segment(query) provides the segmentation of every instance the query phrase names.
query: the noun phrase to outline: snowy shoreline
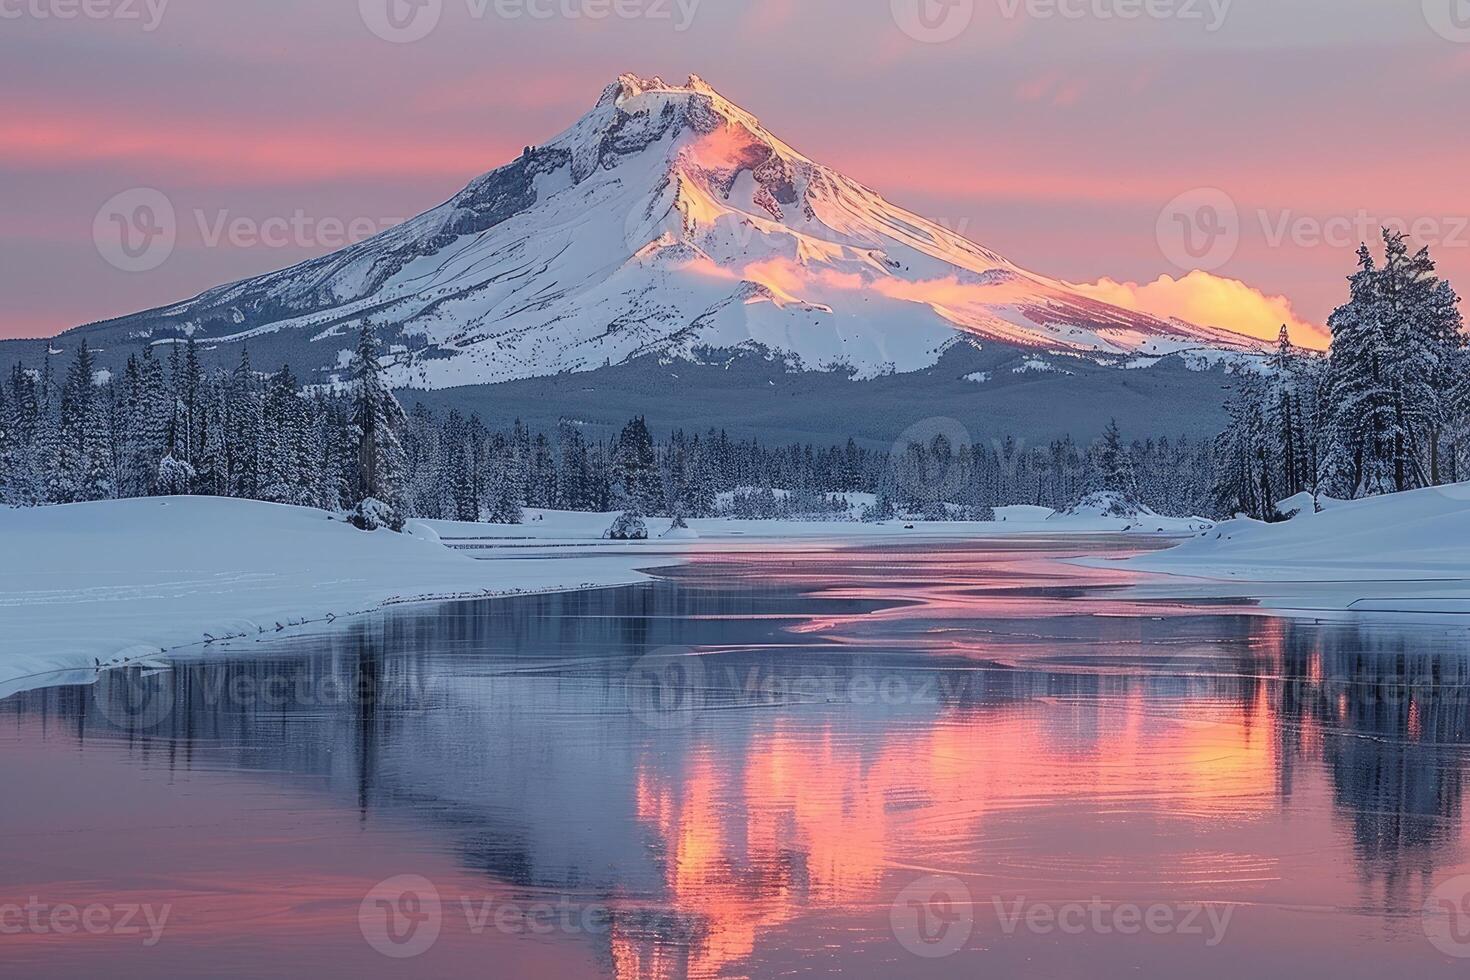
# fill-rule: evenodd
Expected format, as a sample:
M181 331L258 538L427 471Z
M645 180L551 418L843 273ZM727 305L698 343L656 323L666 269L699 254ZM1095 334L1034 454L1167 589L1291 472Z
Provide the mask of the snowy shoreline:
M644 569L677 563L688 552L776 548L822 541L852 544L1118 533L1188 533L1198 525L1154 517L1147 528L1109 517L1063 517L1039 508L1001 508L996 522L881 523L714 519L689 521L690 531L666 537L669 519L649 519L650 542L601 541L614 515L530 510L522 525L466 524L442 521L409 522L409 533L361 532L319 510L245 500L208 497L162 497L20 509L0 508L0 536L8 559L0 569L0 698L36 686L90 681L100 665L151 664L228 639L280 633L404 605L612 587L647 581Z
M0 509L0 539L10 557L0 569L0 697L46 683L57 672L94 672L97 664L151 663L173 653L224 640L331 622L400 605L618 586L647 580L637 567L650 562L628 554L585 555L572 562L538 560L528 556L482 562L449 549L426 535L361 532L319 510L226 498L174 497L137 499L25 509Z
M886 522L702 519L671 535L668 519L648 519L649 541L617 542L600 539L615 515L528 510L521 526L415 520L406 533L362 532L322 511L246 500L203 497L147 498L0 511L0 537L8 559L0 569L0 698L33 687L93 681L99 666L158 663L199 653L215 642L331 623L407 604L467 600L631 585L650 579L645 570L678 563L689 555L790 548L1131 534L1190 538L1173 548L1122 559L1078 558L1079 564L1167 575L1134 588L1187 598L1227 595L1257 600L1263 608L1280 611L1470 614L1470 483L1333 505L1320 514L1307 510L1288 522L1269 525L1241 519L1210 527L1198 520L1054 514L1044 508L998 508L995 522Z
M1470 482L1350 501L1329 501L1321 513L1312 510L1310 498L1292 520L1271 524L1243 518L1224 522L1174 548L1123 559L1085 558L1073 560L1086 566L1163 573L1202 596L1210 593L1252 599L1271 611L1321 613L1381 613L1470 615Z

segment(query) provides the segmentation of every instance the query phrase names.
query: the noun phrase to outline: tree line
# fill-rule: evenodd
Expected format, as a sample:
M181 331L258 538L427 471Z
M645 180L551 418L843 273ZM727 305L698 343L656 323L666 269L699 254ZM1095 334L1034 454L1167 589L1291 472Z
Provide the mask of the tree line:
M352 360L349 383L336 388L303 388L287 366L268 374L253 369L247 348L234 370L203 370L194 340L144 345L117 377L98 369L84 339L60 379L53 377L50 353L36 371L17 366L0 388L0 503L29 506L155 495L192 494L246 498L346 512L360 527L399 526L409 517L519 523L526 508L694 517L722 514L751 518L852 516L846 493L870 493L876 497L863 516L986 517L995 505L1022 503L1061 509L1094 490L1106 489L1119 451L1130 460L1130 493L1160 513L1190 515L1206 511L1216 479L1209 443L1159 438L1108 450L1063 439L1035 447L1011 437L974 445L961 437L933 434L883 451L846 443L770 445L712 430L697 434L676 430L656 441L643 417L630 420L614 438L590 437L582 424L566 419L554 433L534 433L519 421L500 428L454 410L438 415L419 403L406 413L385 383L376 331L367 324Z
M1293 346L1283 326L1276 351L1263 372L1239 372L1228 406L1231 425L1217 440L1215 466L1219 473L1215 509L1270 520L1280 517L1279 502L1301 494L1349 499L1453 483L1466 478L1463 460L1470 441L1470 358L1457 296L1448 282L1438 277L1427 247L1412 253L1403 234L1384 229L1384 257L1381 265L1366 244L1360 249L1357 271L1349 278L1349 299L1330 316L1331 345L1327 356L1308 355Z
M166 365L150 344L129 358L121 378L95 368L92 352L83 339L61 380L54 378L49 352L38 371L16 366L0 391L0 503L28 506L147 496L190 494L246 498L349 512L357 522L401 524L405 462L399 438L405 425L402 409L383 384L376 334L370 325L364 328L353 364L353 382L345 392L304 392L288 366L268 375L253 370L247 348L233 371L203 372L193 340L170 344Z

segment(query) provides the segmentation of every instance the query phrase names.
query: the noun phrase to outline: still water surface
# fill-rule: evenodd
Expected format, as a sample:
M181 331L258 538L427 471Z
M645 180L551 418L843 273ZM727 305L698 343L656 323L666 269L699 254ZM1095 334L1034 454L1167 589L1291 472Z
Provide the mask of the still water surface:
M1123 574L1065 566L1056 557L1119 544L1038 541L699 556L637 588L406 609L323 633L213 649L206 660L97 686L37 690L0 702L0 976L439 976L672 978L816 973L876 977L1463 976L1470 964L1470 863L1463 812L1470 725L1470 633L1458 621L1317 623L1264 616L1242 605L1131 598ZM65 930L46 917L59 906L93 911L105 928Z

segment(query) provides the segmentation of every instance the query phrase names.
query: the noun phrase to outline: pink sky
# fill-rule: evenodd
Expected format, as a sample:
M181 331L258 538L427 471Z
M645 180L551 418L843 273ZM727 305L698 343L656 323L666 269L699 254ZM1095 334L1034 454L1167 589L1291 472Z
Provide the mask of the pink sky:
M916 40L910 0L417 0L438 7L435 27L421 40L393 44L368 29L388 0L188 0L0 0L0 80L9 96L0 115L0 336L35 336L185 298L213 285L275 269L337 247L336 223L376 227L437 205L474 177L567 127L620 71L679 78L696 71L802 152L1041 273L1089 284L1105 298L1265 333L1290 318L1304 340L1343 296L1359 234L1384 220L1412 224L1456 284L1470 283L1470 201L1462 104L1470 89L1470 34L1449 17L1454 0L1358 0L1159 0L1168 17L1124 19L1137 0L924 0L945 40ZM126 273L108 265L93 244L92 221L109 197L138 186L163 190L179 214L178 248L158 269ZM1168 203L1197 188L1218 188L1239 214L1239 245L1202 274L1158 233ZM304 228L268 245L211 232L237 218Z

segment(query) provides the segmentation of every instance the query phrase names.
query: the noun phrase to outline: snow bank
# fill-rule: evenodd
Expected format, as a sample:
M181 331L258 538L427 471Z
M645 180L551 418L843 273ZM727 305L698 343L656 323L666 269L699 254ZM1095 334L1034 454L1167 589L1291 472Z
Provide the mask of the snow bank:
M1133 518L1059 515L1046 507L1016 506L995 508L996 522L928 521L900 518L880 522L723 518L686 519L693 537L659 534L658 527L669 518L648 518L654 539L648 542L600 542L603 533L620 512L602 514L526 509L523 525L496 525L446 521L426 521L448 545L484 551L525 550L531 552L557 553L574 544L618 548L641 548L677 553L680 545L689 541L705 549L735 540L779 543L790 539L852 541L930 537L954 540L1003 536L1085 534L1117 532L1188 535L1212 525L1206 519L1161 517ZM848 494L860 505L868 494Z
M1346 502L1326 496L1315 497L1310 493L1305 491L1279 501L1276 505L1276 509L1279 514L1288 519L1303 513L1313 513L1318 510L1325 511L1341 505Z
M1086 496L1063 512L1056 515L1057 518L1072 517L1111 517L1130 518L1137 517L1145 520L1159 516L1152 510L1116 491L1097 491Z
M993 509L997 521L1008 523L1040 523L1052 517L1056 512L1049 508L1041 506L1021 505L1000 506Z
M1133 515L1121 515L1113 512L1116 507L1116 494L1095 494L1066 511L1058 512L1045 507L1025 505L1014 505L994 508L996 523L1005 525L1001 533L1033 533L1038 534L1118 532L1183 535L1194 533L1213 526L1213 522L1203 518L1178 518L1159 515L1143 507Z
M1319 514L1307 507L1286 523L1268 524L1243 518L1225 522L1175 548L1130 558L1122 563L1138 569L1229 581L1312 584L1313 603L1332 608L1470 612L1470 487L1469 483L1346 502L1336 502ZM1390 589L1361 587L1363 583L1397 583ZM1287 604L1290 596L1278 596L1277 605ZM1324 583L1343 586L1324 590Z
M102 502L30 509L0 509L0 696L36 684L36 675L158 655L166 650L204 644L210 639L269 632L308 622L321 622L398 603L618 584L641 581L635 556L607 554L554 562L509 556L481 562L443 546L428 525L414 526L414 534L364 533L317 510L233 499L177 497Z

